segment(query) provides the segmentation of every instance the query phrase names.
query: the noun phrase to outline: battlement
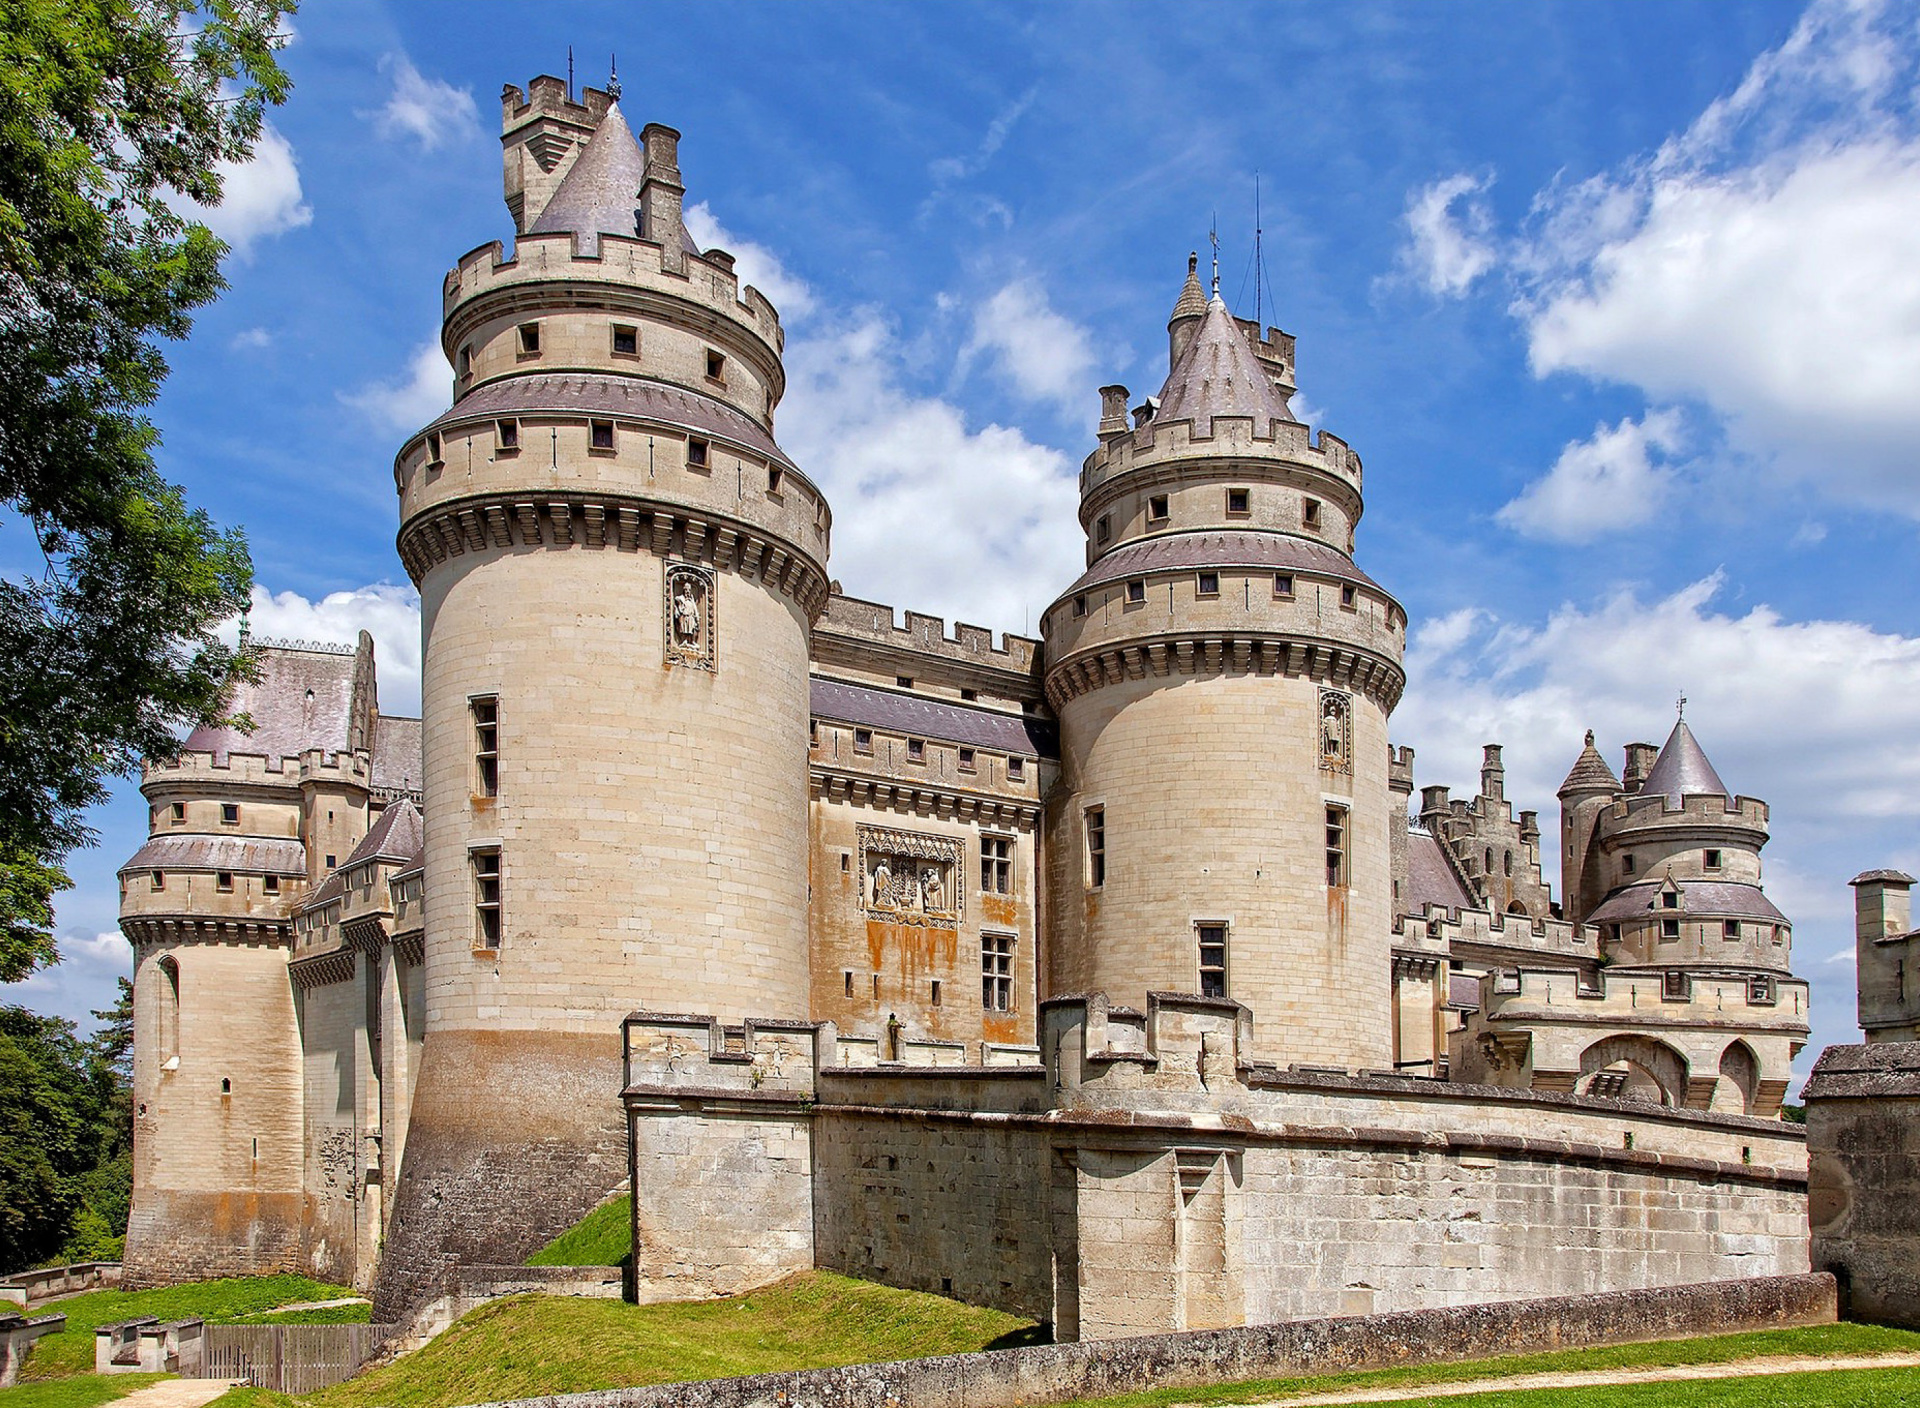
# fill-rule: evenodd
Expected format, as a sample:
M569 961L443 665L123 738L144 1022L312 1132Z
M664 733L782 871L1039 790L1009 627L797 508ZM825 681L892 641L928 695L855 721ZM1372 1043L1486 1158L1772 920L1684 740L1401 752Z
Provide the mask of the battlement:
M1396 747L1390 744L1388 750L1389 769L1388 776L1390 790L1405 795L1410 795L1413 789L1414 749L1410 746Z
M1475 908L1454 909L1438 904L1428 904L1422 914L1402 916L1396 923L1396 938L1412 938L1424 931L1428 940L1442 942L1450 949L1456 945L1479 945L1590 959L1597 957L1597 933L1589 926L1555 918L1532 919L1520 914L1498 914Z
M371 786L372 763L367 752L330 752L315 748L293 756L278 757L234 751L221 756L212 752L184 750L170 760L144 762L141 789L151 799L166 792L203 788L227 792L239 786L258 786L279 789L296 788L304 782L332 782L364 787Z
M570 97L567 83L555 75L540 75L531 80L524 92L517 84L504 85L501 93L503 130L510 130L535 117L558 117L591 129L597 126L613 103L613 97L606 91L587 86L582 89L583 102L574 102Z
M1332 479L1350 490L1357 501L1363 487L1361 458L1342 440L1325 429L1318 432L1301 423L1274 419L1265 426L1256 426L1250 416L1212 416L1209 435L1196 434L1195 421L1151 419L1132 431L1108 436L1084 461L1078 484L1083 498L1120 475L1158 465L1166 459L1197 455L1232 455L1238 460L1271 460Z
M731 257L718 250L685 257L685 268L676 268L662 244L632 236L599 234L596 253L581 253L575 234L563 232L519 234L513 256L506 255L503 241L491 241L464 254L446 276L443 288L444 344L450 357L473 323L495 311L493 304L534 286L567 281L590 281L597 285L596 298L617 311L622 305L620 290L632 289L634 310L658 310L642 296L650 292L696 303L765 343L776 359L785 342L776 308L761 291L750 285L742 286Z
M1133 1066L1157 1086L1202 1090L1236 1082L1244 1084L1253 1044L1253 1014L1246 1006L1231 1000L1168 992L1148 992L1146 1011L1111 1004L1104 992L1060 996L1041 1004L1043 1057L1057 1088L1077 1087L1102 1076L1115 1065Z
M904 623L895 607L835 593L829 596L824 614L814 628L816 636L828 635L863 641L893 650L956 663L978 664L1031 677L1041 641L1003 631L996 646L992 630L956 621L949 635L945 619L910 610L904 612Z
M1688 972L1654 969L1603 969L1590 977L1574 970L1524 969L1488 973L1480 979L1482 1016L1487 1022L1532 1020L1562 1022L1581 1017L1610 1017L1640 1023L1651 1021L1698 1022L1706 1018L1805 1029L1809 987L1804 980L1772 974Z
M1643 828L1668 827L1678 830L1692 827L1737 828L1758 832L1764 838L1769 828L1769 806L1762 800L1745 796L1730 798L1707 794L1683 795L1680 807L1674 807L1666 794L1630 794L1617 797L1600 813L1600 831L1609 840Z

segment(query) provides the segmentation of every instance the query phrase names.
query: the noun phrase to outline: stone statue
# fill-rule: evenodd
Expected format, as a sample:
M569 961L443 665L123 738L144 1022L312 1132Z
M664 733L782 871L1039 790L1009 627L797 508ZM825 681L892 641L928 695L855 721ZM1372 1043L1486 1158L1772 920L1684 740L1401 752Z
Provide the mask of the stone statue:
M884 857L877 861L872 877L872 903L875 908L890 907L892 901L891 892L891 873L889 863Z
M682 578L677 587L673 605L673 626L676 644L693 648L699 644L702 627L702 611L694 583L686 578Z
M931 913L942 908L941 899L940 870L936 867L928 866L921 871L921 906L924 911Z

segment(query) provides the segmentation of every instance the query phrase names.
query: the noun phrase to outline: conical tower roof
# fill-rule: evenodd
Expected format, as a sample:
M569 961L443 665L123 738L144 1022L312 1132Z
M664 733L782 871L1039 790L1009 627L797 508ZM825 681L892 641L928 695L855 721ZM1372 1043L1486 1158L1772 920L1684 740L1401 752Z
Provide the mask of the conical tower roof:
M1621 784L1595 746L1593 731L1587 730L1585 737L1585 746L1558 791L1559 796L1564 797L1573 792L1603 789L1614 792L1621 791Z
M631 238L641 235L639 190L645 177L645 158L617 103L609 107L602 121L527 233L572 232L582 254L596 254L602 233ZM677 233L686 252L698 255L698 249L683 225Z
M1205 316L1208 304L1207 297L1197 273L1197 252L1191 252L1189 258L1189 271L1178 299L1169 320L1170 324L1189 318Z
M1683 719L1679 721L1640 787L1641 795L1666 795L1673 806L1678 807L1683 797L1691 795L1718 795L1730 798L1734 795L1721 779Z
M1291 421L1286 402L1256 358L1246 336L1217 295L1206 306L1203 321L1171 369L1160 395L1156 422L1192 419L1195 435L1210 435L1213 416L1252 417L1256 434L1268 434L1271 420Z

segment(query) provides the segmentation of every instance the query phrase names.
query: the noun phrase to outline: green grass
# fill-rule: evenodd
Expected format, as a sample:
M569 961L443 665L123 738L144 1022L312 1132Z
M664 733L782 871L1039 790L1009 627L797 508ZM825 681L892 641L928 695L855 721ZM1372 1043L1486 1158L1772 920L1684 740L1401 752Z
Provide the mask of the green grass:
M162 1374L126 1374L111 1376L80 1375L24 1383L0 1391L0 1408L93 1408L170 1377Z
M1562 1388L1392 1400L1403 1408L1426 1405L1430 1408L1889 1408L1920 1403L1920 1369L1893 1369L1828 1371L1687 1382L1669 1382L1572 1389Z
M1037 1341L1038 1331L1025 1319L932 1296L817 1272L803 1274L756 1293L724 1300L639 1306L616 1301L522 1295L479 1308L418 1352L296 1402L309 1408L440 1408L509 1398L956 1353ZM217 1401L219 1408L290 1408L297 1400L259 1390L237 1388Z
M630 1196L622 1195L596 1208L577 1224L528 1258L525 1264L529 1266L604 1266L623 1265L631 1257L631 1233L632 1201Z
M23 1379L44 1380L89 1373L93 1367L95 1326L151 1315L162 1320L200 1318L212 1323L229 1323L291 1303L334 1299L354 1294L351 1290L295 1275L208 1281L141 1291L94 1291L34 1306L33 1314L63 1313L68 1317L65 1331L44 1337L35 1344L23 1368ZM6 1408L16 1408L15 1399L0 1398ZM132 1376L116 1376L115 1383Z
M1545 1403L1547 1399L1509 1393L1429 1400L1417 1397L1419 1388L1536 1373L1593 1371L1726 1363L1758 1358L1794 1356L1826 1357L1920 1351L1920 1332L1854 1324L1836 1324L1676 1340L1558 1351L1392 1369L1245 1381L1184 1388L1163 1388L1081 1402L1071 1408L1154 1408L1174 1404L1246 1403L1363 1388L1406 1387L1416 1397L1402 1401L1476 1405ZM1726 1392L1733 1383L1776 1384L1808 1376L1790 1375L1747 1380L1706 1381L1696 1385L1673 1383L1644 1386L1667 1394L1618 1402L1720 1403L1720 1397L1681 1398L1682 1390ZM1900 1392L1912 1391L1920 1382L1920 1370L1875 1370L1872 1374L1914 1374ZM1580 1402L1573 1390L1552 1390L1554 1403L1569 1408ZM1920 1403L1920 1395L1882 1401ZM1781 1398L1780 1403L1821 1402L1818 1397L1801 1400ZM1594 1399L1593 1405L1612 1403L1613 1399Z
M372 1306L364 1300L354 1304L290 1311L273 1311L239 1317L228 1323L245 1324L329 1324L370 1323Z

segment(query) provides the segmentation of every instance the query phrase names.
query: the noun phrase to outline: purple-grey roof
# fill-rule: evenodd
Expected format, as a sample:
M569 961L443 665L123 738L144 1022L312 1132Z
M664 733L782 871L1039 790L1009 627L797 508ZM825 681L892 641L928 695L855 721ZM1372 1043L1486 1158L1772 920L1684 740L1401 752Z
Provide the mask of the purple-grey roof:
M527 233L572 232L582 254L597 253L601 233L634 238L642 236L639 193L645 174L645 158L617 103L610 106L597 129ZM696 255L700 252L682 223L677 233L685 252ZM658 234L646 236L659 241Z
M420 814L409 799L403 798L384 809L370 830L349 855L342 869L370 859L377 859L397 863L406 863L422 848L423 830Z
M1454 1011L1477 1012L1481 1005L1481 980L1475 975L1449 972L1447 976L1447 995L1446 1008Z
M476 387L425 429L468 418L551 412L565 414L600 414L655 421L736 443L792 469L792 462L762 426L740 411L700 394L653 380L611 374L573 373L517 375Z
M817 718L1032 757L1057 757L1057 747L1050 726L1030 718L815 676L810 682L811 712Z
M319 887L299 905L299 909L304 912L312 910L342 897L347 889L343 871L337 868L326 877Z
M1679 807L1682 797L1692 795L1720 795L1730 799L1734 796L1709 762L1684 720L1680 720L1640 786L1640 795L1666 795L1672 806Z
M422 723L421 719L381 714L376 721L372 779L375 789L394 791L420 791L423 783Z
M1744 918L1780 923L1787 922L1785 916L1769 901L1758 885L1729 881L1676 880L1681 906L1679 910L1661 910L1657 899L1665 881L1645 881L1614 892L1586 918L1589 924L1616 923L1683 913L1692 916Z
M1293 570L1383 590L1344 554L1324 542L1282 533L1251 531L1210 531L1161 535L1126 543L1100 558L1066 590L1068 595L1113 581L1160 571L1210 567L1240 567L1261 570Z
M1270 435L1273 420L1293 422L1285 400L1257 358L1245 332L1217 296L1207 304L1205 316L1165 381L1154 423L1191 419L1195 435L1211 435L1214 416L1250 417L1257 435Z
M270 758L293 758L311 747L341 752L349 748L355 656L350 649L342 653L260 643L253 652L260 680L235 684L229 711L247 715L253 725L249 733L227 727L194 728L182 746L185 751L212 753L220 763L233 753L264 755Z
M230 871L265 875L296 876L306 874L306 857L303 843L296 838L171 833L151 836L120 869L119 874L150 870Z
M1474 907L1474 902L1446 857L1442 841L1424 830L1409 830L1409 871L1408 890L1404 902L1405 912L1418 915L1430 904L1439 904L1450 910Z
M1197 273L1197 254L1190 254L1188 272L1181 291L1169 320L1170 324L1189 317L1203 317L1207 310L1208 300Z
M1862 873L1849 882L1850 886L1871 883L1884 883L1910 886L1916 883L1914 877L1896 869L1882 869L1870 870Z
M1594 734L1590 729L1586 734L1584 748L1556 794L1563 797L1571 792L1603 788L1617 793L1622 786L1594 744Z

